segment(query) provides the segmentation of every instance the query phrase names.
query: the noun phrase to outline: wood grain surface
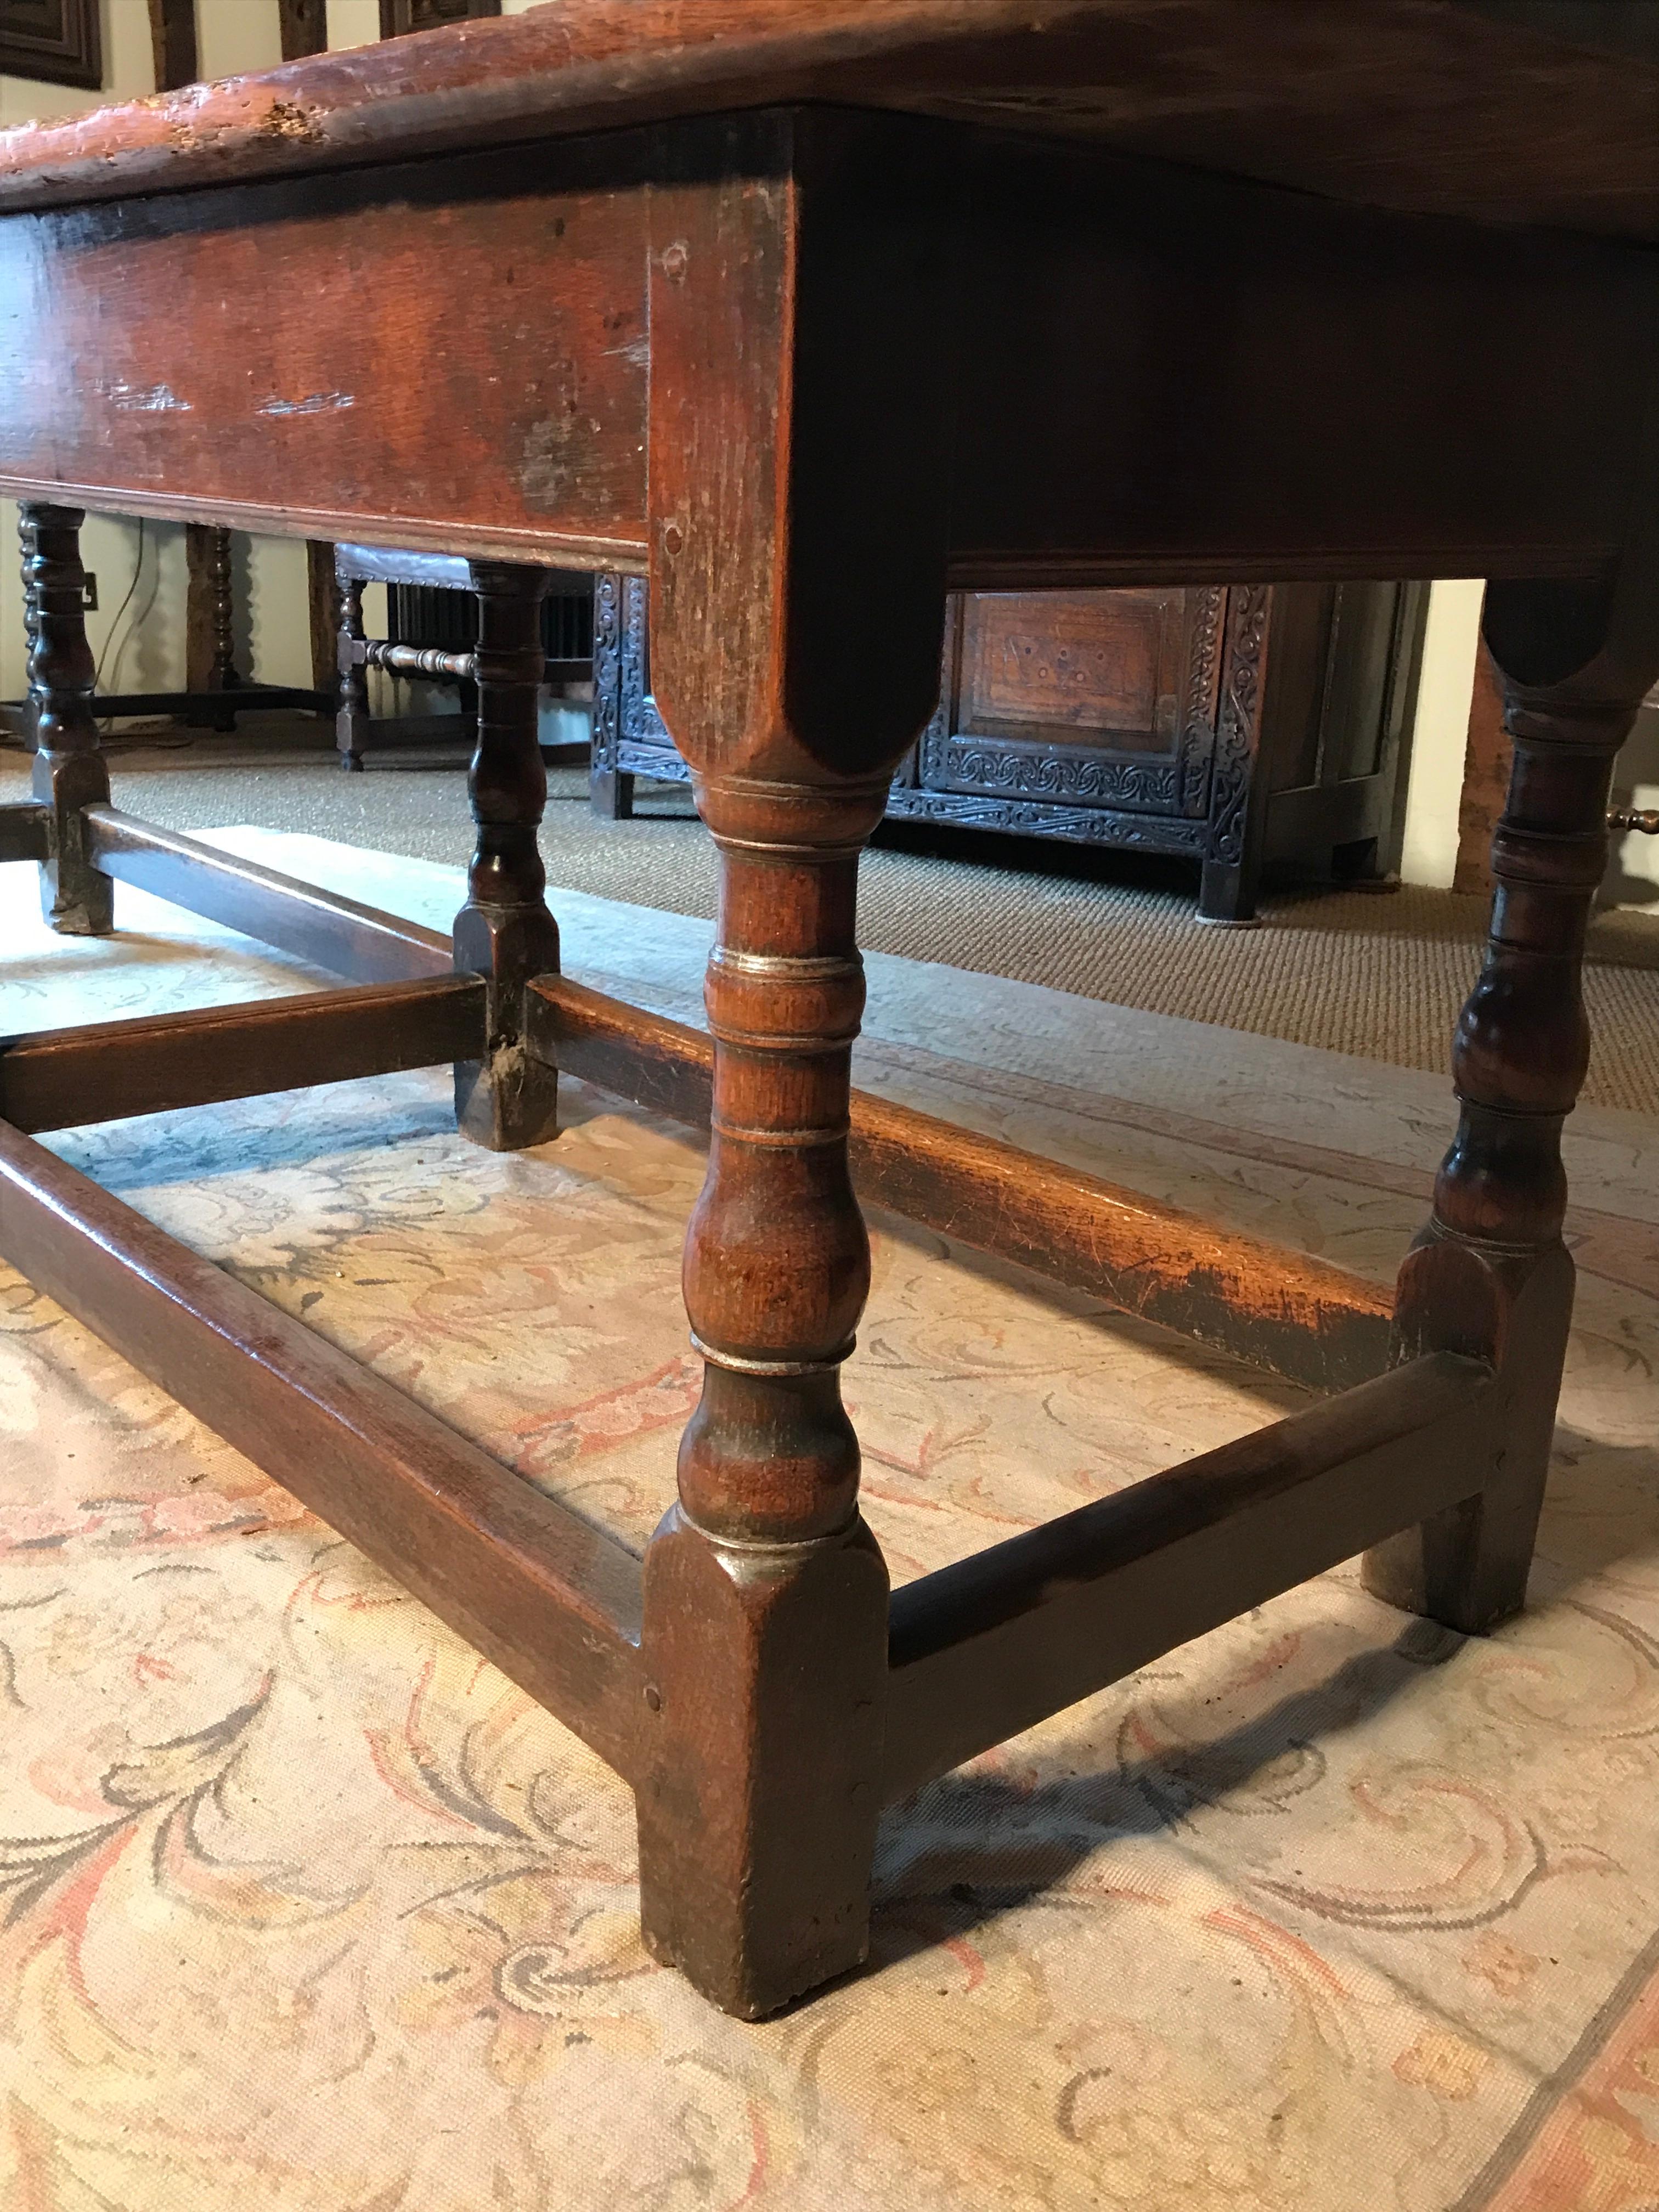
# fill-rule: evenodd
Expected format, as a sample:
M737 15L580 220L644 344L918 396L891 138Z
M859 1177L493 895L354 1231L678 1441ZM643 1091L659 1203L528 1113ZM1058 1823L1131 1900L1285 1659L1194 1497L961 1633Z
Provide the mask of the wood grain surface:
M815 562L823 643L799 642L794 711L844 766L895 750L868 716L902 714L913 741L937 696L938 644L867 620L860 593L874 543L888 574L995 589L1164 580L1596 574L1615 560L1629 506L1623 468L1650 399L1659 300L1650 255L1593 239L1401 217L1233 179L915 118L787 109L477 155L0 218L0 489L97 507L570 568L651 569L659 706L690 753L698 694L676 698L675 597L697 594L700 532L665 561L663 532L686 527L688 487L721 499L758 544L783 486L738 413L740 378L782 377L782 406L810 428L789 453L793 565ZM711 231L695 249L722 269L720 300L695 327L673 314L684 179L722 173L792 203L790 320L768 332L759 315L774 271ZM687 407L687 377L714 343L734 366L718 417ZM468 270L468 339L431 308L434 269ZM836 688L850 634L866 655L864 714L841 712ZM762 653L752 590L729 611L728 659ZM886 425L882 468L842 467ZM793 586L798 627L813 603Z
M890 1697L884 1787L887 1802L1193 1638L1333 1565L1403 1522L1451 1507L1485 1482L1492 1458L1492 1370L1479 1362L1442 1354L1430 1356L902 1587L892 1598Z
M453 964L450 941L442 935L112 808L89 809L87 836L94 866L102 876L121 881L358 982L385 982L450 975Z
M191 1010L0 1039L0 1117L27 1133L474 1058L483 1049L486 988L478 979L454 976L306 994L242 1005Z
M1560 0L1553 35L1489 0L554 0L526 14L299 61L267 73L0 135L0 205L37 206L389 160L627 123L806 99L907 109L1074 137L1382 206L1555 224L1642 239L1659 236L1659 22L1639 3L1621 11L1647 25L1612 38L1588 9Z
M408 171L252 185L0 222L0 474L18 491L66 502L79 483L88 505L302 536L524 557L526 546L557 546L571 568L638 562L645 502L645 193L611 155L596 185L591 160L571 147L446 163L438 177ZM465 271L468 322L493 343L459 343L455 320L434 308L444 270Z

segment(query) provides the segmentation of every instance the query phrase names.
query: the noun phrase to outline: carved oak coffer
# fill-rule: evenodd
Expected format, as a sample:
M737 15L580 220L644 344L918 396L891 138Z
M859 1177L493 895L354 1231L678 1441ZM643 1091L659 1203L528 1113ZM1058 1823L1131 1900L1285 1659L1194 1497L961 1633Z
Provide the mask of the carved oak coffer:
M1218 921L1249 919L1265 863L1339 878L1387 874L1397 865L1404 787L1401 753L1413 694L1427 590L1422 585L1350 584L957 593L949 603L939 710L894 777L888 817L1190 857L1200 868L1199 915ZM600 577L595 603L593 804L613 819L629 814L635 775L683 780L687 774L651 698L645 583L640 578ZM849 686L856 683L857 642L848 641Z

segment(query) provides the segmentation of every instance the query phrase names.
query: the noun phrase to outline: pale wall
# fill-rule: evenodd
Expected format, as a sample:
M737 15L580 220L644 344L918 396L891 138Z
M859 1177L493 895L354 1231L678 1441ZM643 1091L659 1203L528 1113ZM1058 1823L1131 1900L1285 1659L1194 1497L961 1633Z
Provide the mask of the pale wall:
M103 659L102 689L179 689L184 685L185 579L182 526L149 521L143 526L142 568L137 524L94 514L82 532L82 559L97 577L100 606L87 620L94 657ZM244 671L271 682L308 686L311 681L306 560L302 542L238 536L235 549L239 660ZM77 112L108 100L148 94L155 89L147 0L102 0L106 85L96 94L0 76L0 125ZM204 75L216 76L272 66L281 59L276 0L198 0L198 58ZM17 698L27 688L21 595L9 552L15 543L15 503L0 501L0 697ZM118 613L121 635L110 645ZM127 619L137 610L144 618L136 625Z
M1437 583L1431 595L1410 774L1401 873L1407 883L1449 887L1457 856L1459 810L1483 588L1480 581ZM1614 841L1598 901L1600 906L1619 905L1659 912L1659 838L1633 832ZM1659 708L1649 708L1640 716L1614 771L1613 798L1620 806L1659 811Z
M1604 901L1659 912L1659 837L1631 833L1617 840L1602 894ZM1644 710L1620 759L1614 779L1614 801L1621 806L1659 811L1659 708Z
M1454 580L1436 583L1431 589L1411 755L1401 872L1406 882L1443 888L1451 885L1457 853L1459 811L1483 587L1481 581Z
M142 570L134 577L141 544L138 526L117 518L89 515L81 539L86 565L97 577L100 606L87 623L95 657L103 658L103 689L179 689L185 684L185 566L182 526L149 522L144 526ZM307 564L302 541L236 534L234 550L239 665L264 681L305 687L311 682ZM0 126L85 109L107 100L147 94L155 89L147 0L102 0L106 83L102 93L88 93L0 76ZM281 59L277 0L197 0L198 63L204 77L217 77L276 66ZM0 697L18 698L27 686L20 593L7 581L15 534L15 503L0 501ZM330 46L337 49L375 41L379 35L378 0L330 0ZM370 588L370 623L383 620L378 587ZM533 0L505 0L507 13L520 12ZM118 640L110 650L111 632L125 600ZM442 706L450 696L441 694L410 704ZM128 619L136 608L144 617L137 625Z

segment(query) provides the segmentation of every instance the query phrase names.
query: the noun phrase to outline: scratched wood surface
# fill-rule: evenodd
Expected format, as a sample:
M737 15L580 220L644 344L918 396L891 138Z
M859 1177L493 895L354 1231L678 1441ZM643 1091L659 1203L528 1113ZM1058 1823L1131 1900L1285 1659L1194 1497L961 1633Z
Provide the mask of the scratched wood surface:
M829 586L847 580L817 690L838 745L868 742L838 706L847 635L890 661L889 624L869 628L862 596L873 527L890 566L927 523L931 575L984 589L1161 580L1596 574L1615 556L1628 501L1621 460L1638 434L1656 311L1651 256L1631 246L1553 233L1408 219L1231 179L915 118L784 110L326 178L296 177L40 214L0 214L0 486L21 496L570 568L643 568L686 476L675 446L734 452L720 423L684 425L645 463L651 391L681 376L645 310L649 228L677 267L688 246L665 215L671 175L730 173L757 194L792 194L806 222L805 297L831 297L836 238L854 264L826 349L802 322L789 383L831 422L795 459ZM740 311L771 272L736 264L715 342L756 370L755 330ZM878 482L847 465L854 451L908 409L913 426ZM936 641L902 675L908 742L936 697ZM432 307L433 270L466 267L468 343ZM955 438L925 519L915 472L945 424ZM764 479L721 464L703 479L737 498ZM1148 373L1148 347L1179 349L1180 374ZM653 620L666 620L667 574L653 580Z
M888 106L1047 131L1391 207L1547 222L1650 240L1659 234L1659 23L1651 7L1601 8L1560 0L1547 11L1497 0L553 0L523 16L466 23L382 46L308 58L262 75L0 136L0 204L24 206L329 167L636 121L809 98Z
M80 486L88 506L166 513L321 539L350 537L521 557L529 541L567 545L572 566L595 566L605 544L635 563L644 502L644 198L611 168L602 188L590 183L575 149L445 164L441 192L420 178L317 179L0 222L0 476L61 501ZM465 272L468 319L491 331L500 349L456 342L454 317L434 307L434 276L445 268Z

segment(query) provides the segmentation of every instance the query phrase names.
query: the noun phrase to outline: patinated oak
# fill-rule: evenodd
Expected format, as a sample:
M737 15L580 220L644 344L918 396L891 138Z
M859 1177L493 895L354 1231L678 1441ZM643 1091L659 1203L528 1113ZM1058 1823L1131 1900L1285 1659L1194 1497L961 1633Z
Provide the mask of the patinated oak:
M1659 33L1563 0L1548 37L1500 0L554 0L553 5L0 139L0 484L27 501L40 732L34 801L0 811L0 855L39 863L58 927L107 930L112 878L135 882L321 960L351 992L15 1042L0 1055L0 1249L419 1593L595 1747L636 1791L646 1936L721 2006L757 2016L861 1960L878 1814L928 1777L1363 1547L1373 1589L1462 1630L1489 1628L1522 1603L1571 1299L1559 1138L1586 1064L1578 972L1615 751L1658 667ZM1516 756L1488 959L1457 1039L1461 1127L1393 1304L1341 1275L849 1091L863 987L854 922L858 864L895 763L933 708L947 588L1482 574ZM709 1172L686 1243L685 1300L707 1379L679 1453L678 1502L639 1562L68 1169L25 1130L425 1061L454 1061L461 1126L500 1147L550 1138L560 1065L709 1129ZM112 807L90 718L73 532L85 504L459 556L479 596L477 854L453 942L218 854ZM868 1285L854 1178L885 1203L1340 1395L896 1593L858 1510L859 1449L838 1387ZM657 696L722 859L706 1039L563 979L538 852L537 602L552 566L648 576ZM465 316L433 311L436 267L466 270ZM885 571L882 623L861 623L872 549ZM1260 638L1235 680L1263 681Z

